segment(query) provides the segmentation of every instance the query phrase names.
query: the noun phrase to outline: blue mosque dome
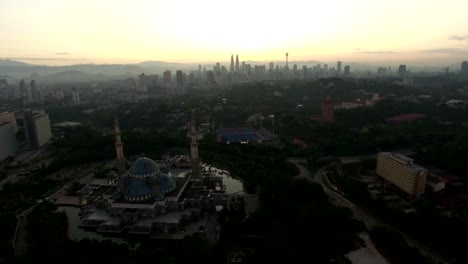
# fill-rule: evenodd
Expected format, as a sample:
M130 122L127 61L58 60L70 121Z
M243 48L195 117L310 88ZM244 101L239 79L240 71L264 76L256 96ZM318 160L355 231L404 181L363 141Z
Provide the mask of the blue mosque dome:
M135 178L144 178L158 175L160 172L160 165L151 159L144 157L135 161L132 165L129 170L130 177Z
M129 202L144 202L164 199L164 195L169 193L176 189L176 183L174 179L165 173L161 173L161 169L163 166L148 158L144 157L134 162L130 168L127 175L121 178L119 184L119 190L122 194L125 200Z

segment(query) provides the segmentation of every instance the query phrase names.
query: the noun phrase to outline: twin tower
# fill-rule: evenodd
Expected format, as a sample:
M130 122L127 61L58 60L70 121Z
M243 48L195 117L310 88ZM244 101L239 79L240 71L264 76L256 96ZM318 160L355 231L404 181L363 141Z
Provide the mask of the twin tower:
M230 68L230 72L239 72L240 68L239 62L239 58L237 54L236 56L236 60L235 65L234 67L234 58L232 54L231 57L231 61Z

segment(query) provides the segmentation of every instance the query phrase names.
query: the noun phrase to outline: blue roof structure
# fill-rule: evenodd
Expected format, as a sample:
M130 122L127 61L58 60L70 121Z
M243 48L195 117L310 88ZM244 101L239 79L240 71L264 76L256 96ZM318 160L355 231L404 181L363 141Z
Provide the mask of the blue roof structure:
M267 140L273 140L273 135L269 132L263 128L259 129L250 127L244 127L242 128L229 128L219 129L217 132L217 139L219 142L223 142L227 143L232 142L255 142L253 141L259 142Z

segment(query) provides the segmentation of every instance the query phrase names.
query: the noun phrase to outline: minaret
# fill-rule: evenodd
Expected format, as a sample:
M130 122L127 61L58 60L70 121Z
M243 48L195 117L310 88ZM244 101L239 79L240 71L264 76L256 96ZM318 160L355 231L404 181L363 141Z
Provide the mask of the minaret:
M231 59L230 70L231 73L234 72L234 60L233 55L231 55Z
M123 151L123 144L121 140L121 136L120 132L119 123L117 117L118 116L115 116L114 121L115 142L116 154L116 159L118 163L119 172L122 173L125 171L125 159Z
M236 59L235 68L235 72L239 72L239 58L237 54L236 55Z
M192 110L191 124L191 128L190 135L191 141L190 145L191 151L192 174L192 178L196 179L200 179L200 162L198 152L198 148L197 135L195 123L195 112L196 111Z

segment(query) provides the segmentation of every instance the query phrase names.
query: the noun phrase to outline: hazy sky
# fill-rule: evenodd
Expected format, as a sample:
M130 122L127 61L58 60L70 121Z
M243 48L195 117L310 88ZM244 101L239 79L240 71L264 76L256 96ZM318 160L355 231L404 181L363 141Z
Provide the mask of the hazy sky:
M0 58L8 58L44 64L101 63L115 63L150 60L189 62L228 61L231 54L239 54L241 60L283 60L286 50L290 55L290 60L317 60L328 61L337 60L361 62L430 63L436 62L445 63L457 62L468 59L468 0L290 0L286 1L268 0L103 0L0 0Z

